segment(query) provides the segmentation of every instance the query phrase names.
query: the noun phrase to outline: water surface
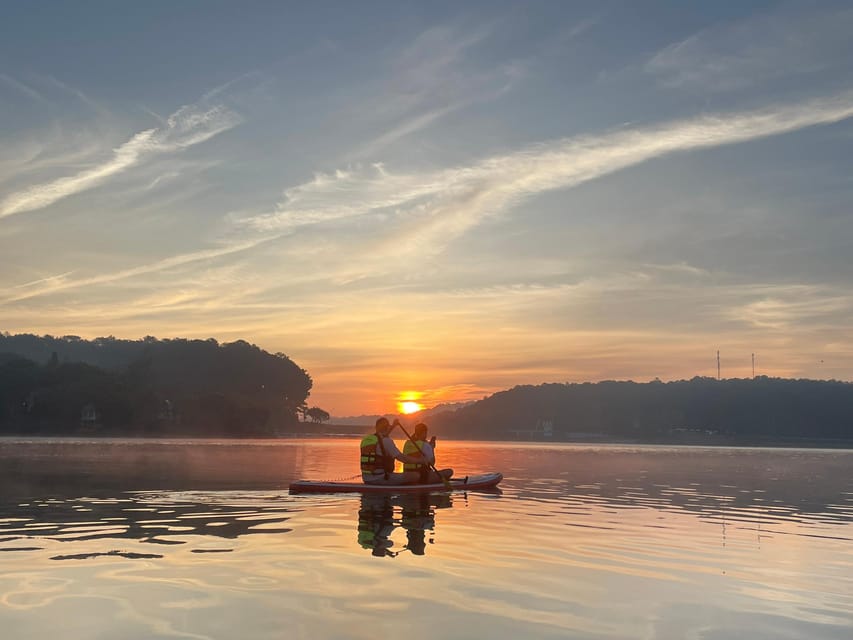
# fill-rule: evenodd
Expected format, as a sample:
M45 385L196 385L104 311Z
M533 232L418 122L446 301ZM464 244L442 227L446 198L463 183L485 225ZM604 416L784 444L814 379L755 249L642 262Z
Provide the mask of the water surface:
M506 475L500 491L389 497L349 495L289 496L286 485L295 478L342 479L357 475L357 442L346 440L251 442L199 441L0 441L0 625L4 638L185 638L805 638L853 638L853 452L817 450L439 443L439 464L469 474L497 470Z

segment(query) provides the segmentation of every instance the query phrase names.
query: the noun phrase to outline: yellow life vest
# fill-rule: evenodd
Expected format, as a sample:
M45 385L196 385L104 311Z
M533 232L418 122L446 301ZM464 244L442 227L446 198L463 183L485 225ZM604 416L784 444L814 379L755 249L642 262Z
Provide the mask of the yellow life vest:
M407 440L404 446L403 452L405 455L418 456L422 455L421 452L426 442L422 440L417 441ZM427 467L427 465L424 461L423 463L404 463L403 467L404 471L417 471L419 472Z
M394 471L394 457L386 456L384 451L376 434L369 434L362 439L360 445L360 468L363 473L369 473L384 472L389 473Z

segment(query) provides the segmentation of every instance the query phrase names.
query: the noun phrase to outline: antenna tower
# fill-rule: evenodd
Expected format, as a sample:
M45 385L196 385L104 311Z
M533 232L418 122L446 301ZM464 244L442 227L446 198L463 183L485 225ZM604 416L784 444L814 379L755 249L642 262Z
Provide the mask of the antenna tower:
M717 352L717 379L719 380L721 379L720 366L720 353L718 349Z

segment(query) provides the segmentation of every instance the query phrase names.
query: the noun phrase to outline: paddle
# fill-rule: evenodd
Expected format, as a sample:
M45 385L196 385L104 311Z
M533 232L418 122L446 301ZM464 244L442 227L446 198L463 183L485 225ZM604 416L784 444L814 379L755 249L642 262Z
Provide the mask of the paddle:
M428 467L430 469L436 473L444 485L448 489L452 488L449 479L448 479L438 472L433 463L428 462L424 456L424 462ZM399 421L395 420L394 425L399 426L408 439L409 439L421 455L424 455L420 447Z

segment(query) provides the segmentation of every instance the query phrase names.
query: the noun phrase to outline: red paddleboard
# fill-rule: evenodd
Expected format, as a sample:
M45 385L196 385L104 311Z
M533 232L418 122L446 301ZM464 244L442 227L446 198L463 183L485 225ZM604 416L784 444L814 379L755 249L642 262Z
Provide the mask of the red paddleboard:
M291 483L289 487L290 493L340 493L345 492L399 494L404 493L423 493L448 491L461 491L496 487L503 478L502 474L496 472L460 478L454 478L449 481L449 488L444 483L424 484L390 485L373 485L360 482L342 482L299 480Z

